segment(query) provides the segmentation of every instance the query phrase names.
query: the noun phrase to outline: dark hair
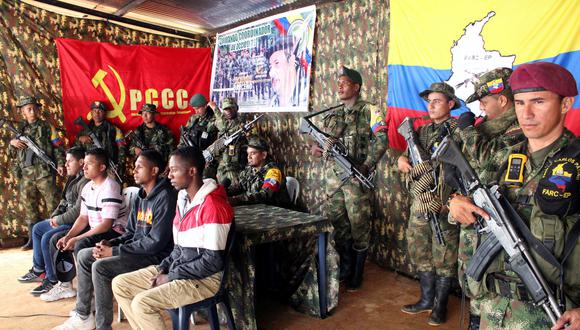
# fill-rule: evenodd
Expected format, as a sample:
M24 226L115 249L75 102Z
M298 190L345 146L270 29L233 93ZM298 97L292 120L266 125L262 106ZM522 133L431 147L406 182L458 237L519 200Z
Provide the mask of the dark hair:
M173 151L169 156L176 156L186 163L188 167L195 167L198 171L200 175L203 175L203 170L205 167L205 159L203 155L201 150L195 147L183 147L185 148L180 148Z
M93 155L99 162L105 165L108 170L109 164L109 159L107 154L105 150L101 148L94 148L90 149L85 152L85 156Z
M72 155L77 161L85 158L85 149L81 147L77 146L74 146L67 150L66 153Z
M166 167L166 162L163 158L163 157L157 150L151 149L145 149L140 153L139 157L143 157L153 164L154 167L158 167L159 171L158 175L164 172L164 171Z

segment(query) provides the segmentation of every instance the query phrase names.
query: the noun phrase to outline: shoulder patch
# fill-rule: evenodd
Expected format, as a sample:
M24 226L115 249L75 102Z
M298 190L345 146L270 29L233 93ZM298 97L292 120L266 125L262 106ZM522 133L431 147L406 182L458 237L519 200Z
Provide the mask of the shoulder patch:
M281 171L277 168L270 168L266 173L262 187L262 189L269 189L275 192L279 191L282 180L282 175Z
M370 127L372 131L375 135L379 133L380 132L387 132L387 126L385 121L385 117L381 110L378 106L372 104L368 104L371 116L370 117Z

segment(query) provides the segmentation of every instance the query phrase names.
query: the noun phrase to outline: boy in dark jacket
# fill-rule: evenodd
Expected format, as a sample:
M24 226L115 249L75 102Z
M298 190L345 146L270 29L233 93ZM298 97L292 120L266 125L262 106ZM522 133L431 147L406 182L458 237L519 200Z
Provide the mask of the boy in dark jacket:
M165 163L160 153L154 150L143 150L135 162L134 177L136 183L142 185L137 198L133 203L126 231L122 236L109 240L100 241L94 248L86 248L80 251L77 256L78 286L76 313L63 324L55 329L95 329L110 329L113 318L113 308L111 282L116 275L132 271L153 264L157 264L171 253L173 246L171 228L171 222L175 213L176 193L167 179L158 177L165 170ZM91 312L91 305L93 290L95 298L95 317Z
M174 248L170 256L166 258L157 266L152 266L118 276L113 281L113 291L117 301L125 313L133 329L165 329L161 312L166 309L175 308L200 301L215 295L219 287L221 276L224 266L224 252L228 234L233 220L233 208L228 204L225 189L212 179L202 179L205 160L200 150L192 147L175 150L169 160L169 178L176 189L180 189L173 227Z

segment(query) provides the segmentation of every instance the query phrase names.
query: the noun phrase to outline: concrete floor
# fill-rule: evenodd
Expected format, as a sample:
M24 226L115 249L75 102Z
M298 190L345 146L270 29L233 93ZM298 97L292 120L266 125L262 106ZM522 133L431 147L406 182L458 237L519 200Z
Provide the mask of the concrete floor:
M418 282L379 267L372 263L366 262L365 281L362 289L354 293L348 292L341 288L339 305L328 318L323 320L300 314L290 307L271 299L263 299L258 302L257 317L260 330L278 330L289 329L303 330L326 329L336 330L353 329L436 329L426 324L427 314L409 315L400 312L401 305L416 301L419 291ZM0 329L49 329L63 322L74 307L74 298L51 303L46 303L28 293L36 284L22 284L17 282L16 278L25 273L30 268L32 257L31 251L23 252L18 249L0 250L0 290L2 298L0 302ZM460 301L457 297L452 296L450 300L448 322L437 329L459 329ZM130 329L128 322L113 323L113 329ZM210 329L206 322L191 328L201 330ZM18 317L33 314L50 314L53 316L45 315ZM166 324L169 329L171 325L168 317Z

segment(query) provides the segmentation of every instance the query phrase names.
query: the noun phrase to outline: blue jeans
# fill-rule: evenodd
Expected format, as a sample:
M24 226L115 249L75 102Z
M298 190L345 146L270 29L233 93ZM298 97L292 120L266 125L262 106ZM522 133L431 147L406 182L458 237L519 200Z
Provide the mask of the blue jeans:
M33 264L35 269L44 269L46 273L46 278L53 282L58 281L54 272L53 257L51 254L49 245L51 237L55 234L70 229L72 225L61 225L55 228L51 227L50 220L44 220L35 224L32 231L33 245Z

